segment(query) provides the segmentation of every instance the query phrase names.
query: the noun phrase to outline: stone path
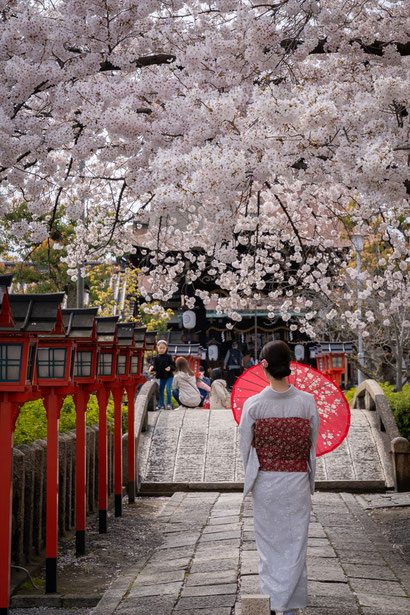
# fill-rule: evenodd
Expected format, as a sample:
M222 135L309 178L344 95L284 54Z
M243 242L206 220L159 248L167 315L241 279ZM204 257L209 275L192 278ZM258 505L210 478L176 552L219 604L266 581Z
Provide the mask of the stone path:
M257 569L257 555L254 541L251 497L243 501L241 494L209 492L205 493L176 493L167 502L159 517L164 533L164 542L147 561L119 579L107 592L92 615L231 615L240 613L240 594L259 593ZM410 612L410 569L377 529L353 494L316 493L313 499L313 509L309 533L308 554L309 606L302 610L303 615L403 615Z
M239 483L243 481L243 469L239 454L238 430L230 410L209 410L198 409L149 412L149 429L141 435L139 451L139 464L142 483ZM334 452L318 458L316 481L381 481L380 486L393 487L390 457L386 455L381 436L377 429L375 416L370 410L352 410L352 421L348 437Z

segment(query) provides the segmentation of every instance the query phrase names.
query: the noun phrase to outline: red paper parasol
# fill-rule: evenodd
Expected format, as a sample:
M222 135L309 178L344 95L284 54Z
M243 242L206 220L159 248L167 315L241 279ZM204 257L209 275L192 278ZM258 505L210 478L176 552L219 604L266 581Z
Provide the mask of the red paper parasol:
M314 395L320 416L320 426L315 455L320 456L333 450L338 447L347 435L350 425L350 410L349 405L343 393L337 385L322 373L304 364L291 362L291 374L286 381L299 389ZM261 365L257 365L245 371L238 379L233 387L232 398L232 409L235 420L239 424L244 402L250 397L260 392L269 384Z

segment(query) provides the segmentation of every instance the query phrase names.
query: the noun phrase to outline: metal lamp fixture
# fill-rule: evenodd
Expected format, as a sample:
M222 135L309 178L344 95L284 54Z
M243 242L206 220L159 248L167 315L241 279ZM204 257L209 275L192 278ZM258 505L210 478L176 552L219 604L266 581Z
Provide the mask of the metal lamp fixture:
M361 257L360 255L364 248L364 237L360 233L356 233L351 236L352 242L356 252L357 262L357 295L359 315L360 319L362 314L362 305L360 297L360 278L359 278L361 270ZM363 344L363 340L360 328L359 327L358 334L358 356L359 364L363 364L364 359ZM361 370L359 367L358 372L358 385L360 385L364 378Z
M356 252L362 252L364 248L364 237L360 233L356 233L351 236L351 239Z

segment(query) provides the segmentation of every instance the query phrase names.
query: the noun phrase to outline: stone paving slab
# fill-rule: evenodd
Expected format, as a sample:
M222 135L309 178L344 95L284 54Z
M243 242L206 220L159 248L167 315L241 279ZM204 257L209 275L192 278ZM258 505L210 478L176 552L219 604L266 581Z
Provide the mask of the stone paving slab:
M410 507L410 492L405 492L401 493L368 494L358 497L357 500L366 510L371 510L381 508L404 507Z
M240 485L243 481L243 466L240 458L238 430L231 410L177 409L172 411L166 410L149 413L148 429L141 434L139 449L139 466L142 481L150 491L154 489L157 482L167 485L166 491L171 483L182 485L199 484L235 484ZM351 415L351 425L348 437L335 451L318 458L316 480L329 482L334 481L335 489L339 481L368 481L375 489L378 484L392 486L392 474L391 463L385 450L385 446L374 425L374 413L359 409L353 409Z
M128 575L127 591L123 586L122 597L116 600L115 606L104 609L104 598L95 610L95 615L210 615L232 615L240 612L240 594L259 594L258 559L254 540L244 541L244 530L252 535L252 498L242 499L241 494L217 493L195 494L178 494L169 499L159 518L163 525L164 542L140 570ZM299 615L400 615L410 612L410 569L386 542L353 494L316 493L314 497L308 556L308 578L309 604ZM181 532L176 531L182 522L187 539L184 545L180 545ZM356 544L343 542L348 532L359 540ZM238 534L238 524L241 529L241 538L231 538L232 533ZM214 524L216 519L232 520L228 523ZM342 528L337 528L335 521L339 515ZM111 593L117 595L114 583ZM222 531L213 533L215 526ZM106 597L109 605L110 590ZM234 527L231 533L227 527Z

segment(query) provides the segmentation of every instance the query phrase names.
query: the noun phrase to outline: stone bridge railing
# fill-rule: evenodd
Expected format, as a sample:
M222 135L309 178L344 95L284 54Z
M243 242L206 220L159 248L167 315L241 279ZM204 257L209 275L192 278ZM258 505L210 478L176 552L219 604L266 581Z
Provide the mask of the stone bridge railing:
M157 382L154 380L145 382L141 388L136 399L135 408L135 456L136 470L135 475L137 478L137 492L140 492L140 478L138 464L138 449L140 434L147 429L148 421L148 411L152 411L156 409L159 391ZM124 434L123 439L123 484L128 485L128 465L127 461L128 455L128 434Z
M390 442L393 465L394 484L397 491L410 491L410 443L406 438L401 437L391 409L387 399L379 384L374 380L369 379L361 383L356 390L352 403L352 408L363 408L376 412L378 426L380 431L386 432Z

